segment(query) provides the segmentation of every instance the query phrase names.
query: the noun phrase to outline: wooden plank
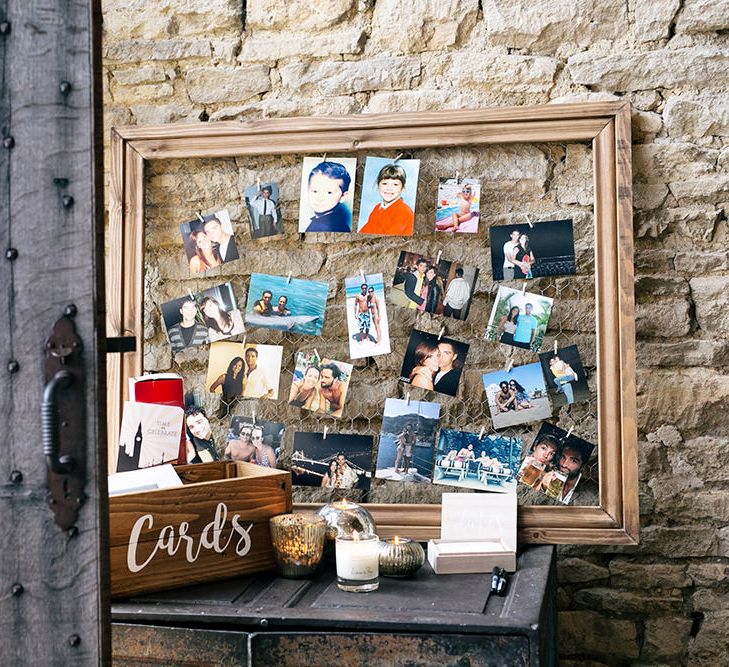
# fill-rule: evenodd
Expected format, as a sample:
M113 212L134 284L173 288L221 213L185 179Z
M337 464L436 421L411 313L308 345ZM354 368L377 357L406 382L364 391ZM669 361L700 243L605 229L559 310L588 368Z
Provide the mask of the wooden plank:
M619 293L615 288L618 283L618 242L616 208L616 162L614 122L611 122L596 138L593 144L595 216L595 291L597 326L598 412L599 453L598 457L601 507L613 518L622 519L622 481L620 409L622 392L620 358L620 316Z
M618 281L620 305L620 356L622 373L620 381L621 391L621 424L623 524L626 533L635 540L639 539L639 521L636 384L635 374L624 370L636 368L635 332L633 225L631 126L630 107L627 103L617 112L615 121L616 157L616 182L618 245Z
M417 132L408 126L378 130L375 134L370 130L330 130L313 133L308 131L292 132L281 135L275 143L270 136L262 134L238 136L150 139L131 142L133 149L146 159L215 158L255 155L346 152L358 150L372 150L438 147L514 143L529 143L563 141L590 141L605 125L605 120L589 118L564 121L548 121L528 124L513 122L449 126L445 125L420 128Z
M605 125L625 103L618 101L591 103L505 107L470 110L373 114L266 119L193 124L192 123L154 126L120 126L114 129L126 140L131 141L154 139L197 139L203 137L234 137L250 135L302 132L369 130L381 130L406 127L416 129L438 126L452 127L469 124L491 124L507 122L531 122L581 120L587 118L600 118Z
M14 137L13 150L2 148L0 190L2 239L18 249L17 262L3 262L0 335L1 347L20 364L10 381L10 392L5 393L5 378L0 386L10 408L4 412L3 490L0 494L0 530L4 538L0 553L0 634L0 665L103 664L110 658L105 579L108 573L105 502L102 498L106 460L97 443L104 444L104 420L103 371L99 358L99 333L103 334L104 293L98 289L103 255L103 220L100 68L93 74L100 47L100 8L88 3L31 3L9 0L1 10L13 26L9 35L3 36L3 132ZM44 340L67 305L77 306L75 325L83 344L82 356L85 368L85 397L73 416L84 423L85 441L86 497L72 536L58 528L46 503L47 476L42 447L40 408L43 389ZM9 485L6 469L22 472L22 481ZM65 97L58 88L61 81L71 81L72 89ZM23 586L23 593L13 597L9 592L15 583ZM73 205L62 205L62 195L73 196ZM76 634L79 642L68 642Z

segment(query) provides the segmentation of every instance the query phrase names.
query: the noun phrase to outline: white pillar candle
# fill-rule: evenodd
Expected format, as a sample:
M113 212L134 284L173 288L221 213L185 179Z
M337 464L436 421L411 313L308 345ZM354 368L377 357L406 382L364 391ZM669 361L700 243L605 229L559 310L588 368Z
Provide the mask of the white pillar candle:
M378 537L374 535L366 535L359 536L355 530L352 537L336 537L336 564L337 574L339 578L352 581L370 581L377 578L379 573L379 554Z

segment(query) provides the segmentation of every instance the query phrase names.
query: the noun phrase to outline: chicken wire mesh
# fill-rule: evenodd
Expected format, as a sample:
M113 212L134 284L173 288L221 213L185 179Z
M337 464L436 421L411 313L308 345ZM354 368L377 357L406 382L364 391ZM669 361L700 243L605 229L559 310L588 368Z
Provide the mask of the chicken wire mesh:
M144 372L174 371L183 377L186 392L192 392L208 413L219 452L224 451L233 415L285 423L279 456L279 467L289 468L295 431L366 434L375 437L374 465L386 396L438 402L441 406L439 427L522 439L526 451L541 422L494 431L481 374L505 368L509 359L516 365L537 362L537 354L483 339L499 283L492 280L488 227L569 218L573 219L577 275L530 279L527 291L555 299L542 350L578 345L588 380L589 400L556 408L548 421L596 444L598 431L596 370L592 153L589 143L564 144L518 144L341 154L358 157L353 218L356 225L366 154L421 160L413 237L380 237L355 234L297 233L302 155L245 156L232 159L148 161L145 172L145 235ZM286 276L290 271L295 278L328 282L327 306L321 337L311 337L284 331L249 327L245 334L230 339L284 347L277 400L238 399L228 403L208 391L206 384L209 344L172 353L160 314L161 303L231 281L240 309L244 311L251 272ZM388 302L398 257L402 250L459 262L480 269L466 321L395 306ZM438 335L444 327L444 335L471 344L456 397L419 389L398 381L410 333L414 329ZM350 361L344 279L361 274L383 273L392 353ZM354 367L342 418L338 419L289 406L287 400L293 377L296 353L315 348L322 357L353 363ZM230 213L240 258L199 275L191 276L182 246L179 224L194 219L196 212L208 213L225 208ZM439 179L457 175L461 178L475 178L481 182L480 220L477 234L436 233L434 226ZM260 179L279 183L285 236L252 241L242 192ZM351 499L376 503L438 503L442 492L470 492L450 486L374 480L369 491L347 490ZM596 448L573 497L573 505L598 505L598 469ZM294 502L329 501L333 491L310 487L294 487ZM556 501L518 484L519 504L550 504Z

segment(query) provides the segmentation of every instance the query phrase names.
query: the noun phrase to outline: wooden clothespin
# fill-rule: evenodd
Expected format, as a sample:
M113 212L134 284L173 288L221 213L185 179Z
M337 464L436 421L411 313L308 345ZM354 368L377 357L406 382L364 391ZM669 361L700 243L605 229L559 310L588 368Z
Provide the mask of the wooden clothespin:
M323 155L322 162L326 162L327 160L327 155L326 151Z
M242 345L244 349L244 353L245 351L246 342L247 338L247 335L244 335L244 336L243 340Z
M558 344L557 340L555 337L553 349L554 353L554 356L557 356Z
M458 170L456 170L455 181L456 179L456 184L459 184L460 180L460 174Z
M200 211L196 211L196 216L200 222L204 224L205 222L205 220Z
M261 180L259 175L257 178L257 189L260 193L261 185Z
M435 264L438 265L440 261L442 253L442 250L439 250L437 254L436 260Z
M291 270L290 272L289 270L287 277L287 284L289 284L291 280L292 274Z
M323 436L322 439L325 440L327 436L328 428L327 424L326 426L325 424L323 432Z
M483 437L485 430L485 426L482 426L480 430L478 438L480 442L483 438Z
M442 326L439 333L438 338L438 340L441 340L443 335L445 331L445 327L443 326Z
M403 153L400 153L394 158L393 163L397 163L403 155Z
M526 221L530 228L533 228L533 224L530 219L530 216L527 214L525 214Z
M409 405L410 405L410 391L406 392L406 404Z
M569 438L572 433L574 429L574 426L571 426L567 432L566 437L565 435L565 440Z
M252 412L252 421L255 426L256 420L256 413L254 409Z
M366 281L365 274L362 268L359 269L361 270L359 270L362 283L365 283Z
M318 353L318 352L315 347L313 350L314 354L315 355L317 359L321 360L321 358Z
M528 282L524 282L522 290L522 295L525 295L526 290Z
M509 360L505 368L506 373L510 373L513 367L513 359L511 358L509 358Z

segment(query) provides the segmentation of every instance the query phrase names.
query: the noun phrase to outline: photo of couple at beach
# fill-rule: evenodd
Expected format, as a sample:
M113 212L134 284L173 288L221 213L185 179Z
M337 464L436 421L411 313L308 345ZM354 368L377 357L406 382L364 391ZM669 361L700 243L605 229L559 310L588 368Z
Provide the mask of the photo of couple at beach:
M198 213L198 217L194 220L180 224L180 230L186 256L191 274L199 274L230 261L239 259L239 254L234 237L229 212L224 209L203 216Z
M502 285L498 290L484 337L487 340L537 352L540 350L551 314L553 303L553 299L536 294L510 288Z
M296 356L296 364L288 400L289 405L314 412L333 417L341 417L348 392L353 366L347 363L319 357L316 351L310 352L298 352Z
M354 359L390 353L391 349L390 344L388 317L385 301L383 274L362 274L345 279L345 285L347 321L349 337L350 357Z
M524 423L536 421L550 417L552 412L540 363L534 363L513 367L509 371L503 370L483 374L482 379L494 428L499 429Z
M400 380L413 386L428 390L455 396L457 392L469 347L466 343L413 329L411 334L402 367Z

